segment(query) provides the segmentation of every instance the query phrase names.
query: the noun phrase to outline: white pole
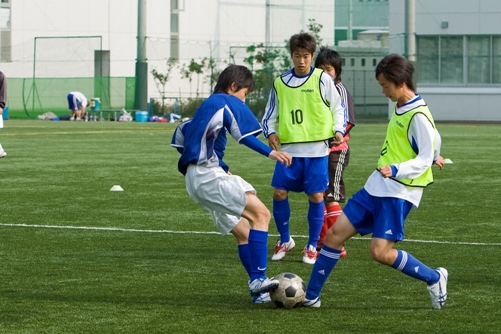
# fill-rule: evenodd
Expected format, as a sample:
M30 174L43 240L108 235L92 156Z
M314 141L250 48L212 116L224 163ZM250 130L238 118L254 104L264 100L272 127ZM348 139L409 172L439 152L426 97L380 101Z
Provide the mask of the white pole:
M352 0L349 0L349 14L348 21L347 40L351 41L352 39L352 34L353 16L353 7Z
M407 20L408 54L408 60L412 62L416 62L416 41L415 28L416 30L415 23L415 0L407 0Z

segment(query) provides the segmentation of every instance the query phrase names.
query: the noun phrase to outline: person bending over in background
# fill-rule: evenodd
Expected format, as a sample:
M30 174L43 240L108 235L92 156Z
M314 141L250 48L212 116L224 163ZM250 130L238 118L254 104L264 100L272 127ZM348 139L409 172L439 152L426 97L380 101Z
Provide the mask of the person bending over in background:
M82 93L78 92L70 92L67 96L68 104L71 111L71 116L70 121L75 121L73 120L79 121L83 119L85 115L85 110L90 104L90 103L87 99Z

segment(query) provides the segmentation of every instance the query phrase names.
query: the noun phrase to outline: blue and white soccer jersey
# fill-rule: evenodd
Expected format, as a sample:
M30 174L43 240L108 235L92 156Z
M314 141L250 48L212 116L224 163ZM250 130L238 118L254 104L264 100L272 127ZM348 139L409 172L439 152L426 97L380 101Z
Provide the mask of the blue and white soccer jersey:
M85 96L82 93L78 92L71 92L67 95L68 105L69 105L69 109L74 111L79 110L80 110L82 106L87 106L87 100Z
M229 167L223 162L224 150L226 146L226 130L235 140L239 141L245 137L251 135L255 136L259 135L262 131L259 123L252 112L246 104L236 97L230 95L219 93L212 95L202 103L200 107L196 112L185 133L183 152L179 164L179 171L184 174L189 164L202 165L209 167L221 167L227 172Z

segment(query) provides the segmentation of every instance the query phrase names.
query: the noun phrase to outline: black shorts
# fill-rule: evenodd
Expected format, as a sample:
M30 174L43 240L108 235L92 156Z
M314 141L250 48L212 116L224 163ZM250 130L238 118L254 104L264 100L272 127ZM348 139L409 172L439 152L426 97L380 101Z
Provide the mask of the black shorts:
M329 183L328 188L325 194L325 202L336 202L345 203L346 200L345 195L346 195L344 182L343 177L345 168L347 167L349 163L350 149L338 151L330 151L328 159Z

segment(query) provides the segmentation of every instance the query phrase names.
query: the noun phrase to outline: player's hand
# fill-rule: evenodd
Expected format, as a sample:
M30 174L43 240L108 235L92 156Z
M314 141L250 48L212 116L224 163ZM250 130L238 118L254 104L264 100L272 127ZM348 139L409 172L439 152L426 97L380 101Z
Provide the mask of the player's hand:
M444 159L442 156L438 156L437 160L433 163L436 164L438 167L439 165L440 170L442 170L445 164Z
M276 134L272 134L268 136L268 139L269 147L276 151L278 151L278 150L281 145L280 141L277 135Z
M269 155L268 157L273 160L279 161L281 163L286 165L286 167L289 167L291 165L292 159L292 158L289 153L285 152L281 152L279 151L273 150Z
M392 170L390 166L388 165L384 166L381 166L379 170L381 175L385 178L391 177L392 175Z
M332 141L332 144L335 146L337 146L343 143L344 142L344 138L342 134L340 132L336 132L335 136Z

